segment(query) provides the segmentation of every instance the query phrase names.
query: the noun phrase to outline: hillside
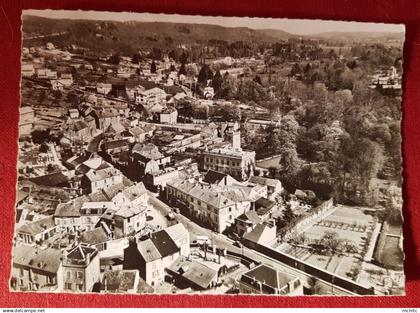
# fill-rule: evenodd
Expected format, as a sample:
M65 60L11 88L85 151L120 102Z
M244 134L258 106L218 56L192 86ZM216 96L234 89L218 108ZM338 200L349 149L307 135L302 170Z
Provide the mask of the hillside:
M99 49L111 52L118 49L132 54L139 49L149 49L154 47L162 49L169 49L182 44L189 46L211 42L222 41L229 43L240 41L254 44L263 43L270 43L293 36L283 31L276 31L256 30L244 27L232 28L215 25L159 22L125 22L57 19L53 19L31 16L23 16L23 31L24 45L43 43L50 41L58 45L73 44L88 48ZM51 33L68 33L62 36L37 38L28 40L30 38Z
M199 49L209 44L226 46L231 43L240 41L244 42L249 46L256 46L263 43L273 43L280 40L286 40L291 37L320 39L347 42L362 41L367 42L371 40L378 41L394 40L399 41L404 39L403 33L334 32L304 36L300 35L294 35L282 30L268 29L252 29L244 27L225 27L217 25L159 22L142 22L134 21L124 22L63 19L54 19L25 15L23 19L23 37L25 46L37 45L51 42L60 47L65 47L72 44L89 49L97 55L103 55L115 52L120 52L124 55L131 55L139 50L150 50L157 48L163 51L173 49L181 45L190 46L200 46ZM53 34L56 36L45 36Z
M324 33L314 34L310 37L321 39L330 40L339 40L351 42L352 41L358 41L381 40L404 40L404 32L397 33L377 32L326 32Z

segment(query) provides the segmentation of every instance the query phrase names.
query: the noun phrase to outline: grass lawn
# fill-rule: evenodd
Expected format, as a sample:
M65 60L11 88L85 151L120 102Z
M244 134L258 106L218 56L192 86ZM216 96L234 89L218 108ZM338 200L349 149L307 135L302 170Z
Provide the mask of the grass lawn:
M390 224L387 224L387 226L386 233L395 235L400 236L402 231L402 230L401 226L394 226Z

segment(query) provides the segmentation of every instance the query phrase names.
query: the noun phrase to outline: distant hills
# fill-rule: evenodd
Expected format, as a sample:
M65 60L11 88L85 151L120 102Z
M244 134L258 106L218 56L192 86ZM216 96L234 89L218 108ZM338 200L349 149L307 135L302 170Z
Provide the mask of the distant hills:
M307 36L295 35L282 30L268 29L252 29L244 27L225 27L217 25L159 22L144 22L132 21L126 22L64 19L53 19L27 15L23 15L23 34L24 44L44 43L49 40L58 45L73 44L92 49L100 49L104 52L109 52L117 49L131 53L140 48L150 49L154 47L167 50L182 44L190 45L221 41L229 43L237 41L243 41L250 44L271 43L281 40L303 37L330 40L350 41L363 40L371 38L379 39L398 38L403 39L403 33L349 33L331 32ZM65 33L66 35L48 38L40 36L54 33ZM35 37L29 41L24 38Z
M311 37L322 39L331 40L339 40L339 39L347 41L365 41L370 39L383 40L404 40L404 32L398 32L393 33L387 32L326 32L322 33L311 35Z

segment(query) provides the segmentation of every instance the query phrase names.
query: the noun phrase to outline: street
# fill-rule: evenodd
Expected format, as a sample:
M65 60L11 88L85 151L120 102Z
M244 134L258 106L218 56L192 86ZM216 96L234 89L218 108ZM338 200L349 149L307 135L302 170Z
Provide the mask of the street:
M225 248L232 252L241 254L259 263L263 263L271 266L282 272L299 277L306 287L310 286L309 279L313 277L313 276L286 265L278 261L256 251L243 246L240 248L233 245L233 241L222 234L214 232L210 230L200 226L182 214L173 212L171 207L155 197L152 193L149 202L163 214L165 215L171 212L175 215L177 221L183 224L190 233L190 239L191 243L197 236L206 236L211 240L211 244L221 248ZM352 295L353 293L339 287L333 286L329 283L322 281L318 279L320 286L325 290L330 290L331 294L338 295Z

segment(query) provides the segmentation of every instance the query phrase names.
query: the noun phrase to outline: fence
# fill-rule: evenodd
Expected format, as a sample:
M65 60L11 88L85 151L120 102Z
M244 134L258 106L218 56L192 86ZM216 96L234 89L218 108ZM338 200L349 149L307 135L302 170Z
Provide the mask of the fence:
M358 283L349 279L343 277L337 276L332 273L305 262L264 245L244 240L243 243L247 246L259 252L283 263L289 266L294 268L332 284L340 287L357 294L364 295L374 295L374 288L365 286Z

